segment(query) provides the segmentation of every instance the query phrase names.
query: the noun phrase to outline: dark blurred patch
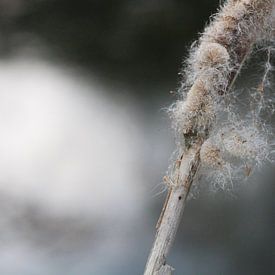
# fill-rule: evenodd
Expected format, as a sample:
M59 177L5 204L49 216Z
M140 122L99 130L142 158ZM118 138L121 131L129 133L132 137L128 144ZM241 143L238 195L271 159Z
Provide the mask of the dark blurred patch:
M67 217L59 215L54 216L52 213L49 213L35 204L13 197L1 192L0 195L0 205L2 210L5 215L2 215L0 233L1 231L0 243L0 249L4 249L5 245L22 241L23 240L27 240L29 244L33 246L55 254L70 253L80 253L81 250L86 249L90 249L92 242L96 240L95 235L100 233L100 226L103 225L98 222L94 223L89 220L82 217Z
M71 1L64 0L49 0L45 1L27 1L21 14L11 17L1 14L1 30L5 46L1 48L6 52L19 46L17 40L16 44L12 38L15 33L27 33L39 38L50 47L56 57L64 61L70 61L77 65L83 66L107 81L121 82L139 90L144 87L150 88L163 87L174 87L177 82L177 73L181 65L182 58L186 53L187 46L196 38L195 34L202 29L209 15L215 11L219 1L215 0L184 1L180 0L143 1L125 0L92 1L86 0ZM25 39L31 39L29 35Z

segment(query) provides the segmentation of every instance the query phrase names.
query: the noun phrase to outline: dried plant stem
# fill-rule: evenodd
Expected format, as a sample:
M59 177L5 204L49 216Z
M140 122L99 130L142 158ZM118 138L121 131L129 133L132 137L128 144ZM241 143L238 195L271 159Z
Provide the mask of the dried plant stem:
M178 168L178 180L180 184L171 187L167 196L166 203L164 204L163 211L157 226L157 232L155 242L151 251L151 253L147 263L146 269L144 274L147 275L151 274L162 275L172 274L173 268L166 264L166 258L173 244L180 221L191 185L199 164L199 150L202 143L199 143L189 150L182 158ZM190 172L186 174L187 170Z
M176 107L181 111L175 110L175 119L179 121L177 127L180 134L185 140L186 148L180 148L183 153L176 162L174 172L172 176L167 199L164 205L157 227L157 231L155 241L148 259L144 275L165 275L172 274L173 268L166 264L166 259L174 241L190 188L200 164L200 152L203 142L206 140L213 123L213 116L209 115L207 105L212 100L228 91L232 86L244 61L248 57L253 45L256 41L261 39L261 31L264 32L266 20L270 15L273 5L273 0L228 0L199 40L199 45L193 59L194 62L192 84L190 89L184 102L180 102Z

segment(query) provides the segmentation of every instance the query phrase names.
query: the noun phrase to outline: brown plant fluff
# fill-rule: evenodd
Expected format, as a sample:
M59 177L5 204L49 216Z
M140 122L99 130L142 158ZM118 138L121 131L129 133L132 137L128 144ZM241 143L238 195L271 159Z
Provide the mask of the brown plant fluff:
M266 134L263 129L259 129L255 128L253 124L247 125L241 127L235 128L228 130L225 129L224 133L222 140L223 146L228 153L229 154L235 157L237 157L243 160L250 160L255 163L255 166L260 166L267 158L268 154L270 150L270 146L266 138Z
M208 140L203 143L200 153L200 157L202 165L208 166L212 168L219 169L223 167L225 163L226 162L222 159L221 152L220 148L219 148L210 141Z
M182 133L187 134L193 131L194 127L198 129L207 125L209 125L210 121L214 118L213 101L211 96L208 91L208 86L207 88L205 84L202 79L197 79L187 95L186 101L179 101L176 109L174 109L174 115L182 118L180 127L182 128ZM204 115L203 119L198 119L198 113L203 111Z
M274 4L273 0L229 0L226 4L216 16L213 22L206 29L200 40L218 43L225 46L230 52L239 54L240 56L245 53L250 45L260 39L263 39L269 26L271 18L272 10Z
M221 99L220 95L225 93L230 83L237 73L244 59L250 52L254 43L265 37L267 27L270 22L274 4L273 0L228 0L217 14L199 39L198 46L191 50L188 66L186 70L186 81L182 86L189 90L185 96L183 93L184 100L180 100L172 107L170 112L173 123L180 140L181 145L183 139L188 146L200 138L206 138L211 127L214 123L217 110L216 105Z
M217 43L205 43L205 45L202 44L200 48L197 50L196 54L196 58L198 62L194 64L194 70L197 71L205 70L213 68L215 69L224 68L229 61L230 57L225 47Z

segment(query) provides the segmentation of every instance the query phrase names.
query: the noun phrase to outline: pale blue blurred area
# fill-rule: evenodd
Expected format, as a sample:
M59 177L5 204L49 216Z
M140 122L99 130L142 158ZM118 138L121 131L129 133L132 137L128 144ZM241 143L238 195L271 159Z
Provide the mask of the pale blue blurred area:
M154 237L156 224L165 196L162 178L166 172L175 148L173 134L165 109L177 98L168 91L178 88L177 74L186 49L217 5L218 1L139 1L80 1L46 0L40 1L0 0L0 195L0 275L113 275L142 274ZM210 193L206 182L195 198L188 202L174 247L168 260L176 269L175 274L202 275L246 275L274 274L274 190L274 165L268 164L248 181L231 192Z

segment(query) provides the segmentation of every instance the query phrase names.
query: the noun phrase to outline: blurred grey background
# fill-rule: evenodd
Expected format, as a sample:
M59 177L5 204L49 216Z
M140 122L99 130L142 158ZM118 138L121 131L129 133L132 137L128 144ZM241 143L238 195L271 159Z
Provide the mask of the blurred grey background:
M178 73L187 50L219 5L219 1L155 0L0 0L0 233L0 275L107 275L142 274L154 237L156 224L164 198L162 179L168 167L170 158L175 148L173 134L165 110L176 98L170 91L176 91L180 80ZM250 275L275 274L274 253L275 206L274 201L274 166L268 165L251 179L231 192L210 193L207 187L188 203L169 262L177 268L175 274L202 275ZM256 64L261 67L261 60ZM258 76L254 70L253 77Z

